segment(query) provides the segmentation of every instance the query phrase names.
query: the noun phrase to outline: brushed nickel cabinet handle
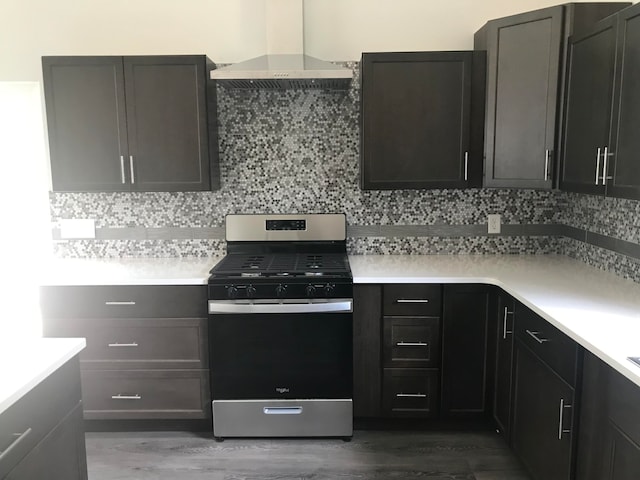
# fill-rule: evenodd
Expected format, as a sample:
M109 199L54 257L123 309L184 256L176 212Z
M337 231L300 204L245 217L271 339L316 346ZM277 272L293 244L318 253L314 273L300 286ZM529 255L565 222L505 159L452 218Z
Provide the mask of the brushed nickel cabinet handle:
M116 400L139 400L142 398L141 395L137 394L128 395L126 394L117 394L111 396L111 399Z
M429 299L398 299L397 298L396 303L401 304L418 304L429 303Z
M20 433L15 433L11 436L17 437L13 441L4 451L0 452L0 462L14 449L29 436L32 431L32 427L28 427L24 432Z
M110 306L127 306L134 305L137 303L134 301L105 301L105 305Z
M425 342L407 342L401 341L396 343L396 346L406 346L410 347L421 346L426 346L429 344Z
M400 393L396 394L396 397L401 398L426 398L427 396L426 394L418 393Z
M544 180L547 181L548 179L548 171L550 155L550 151L551 150L547 149L545 151L545 157L544 176Z
M613 152L609 152L608 150L608 146L605 146L604 149L603 157L604 159L603 164L602 181L602 185L606 185L606 181L613 178L612 176L607 176L608 170L608 158L614 155Z
M130 155L129 158L130 163L130 167L131 183L134 184L135 182L134 163L134 159L133 155Z
M121 183L124 184L126 183L125 173L124 162L124 156L122 155L120 155L120 159L121 175Z
M537 342L541 344L549 341L549 339L544 339L537 336L541 333L539 332L534 332L527 329L526 332L528 334L537 341Z
M507 306L504 307L503 326L503 339L506 339L507 334L511 334L514 332L507 330L507 316L508 314L512 314L514 313L509 311Z
M467 181L468 179L468 151L466 151L464 155L464 180Z
M558 435L558 439L562 441L563 433L571 433L571 429L564 429L564 409L573 407L571 406L573 405L565 404L562 397L559 404L559 416Z
M110 343L109 342L108 347L137 347L140 345L139 344L135 342L127 343L119 343L115 342L117 343Z
M601 149L599 146L597 149L597 155L596 160L597 158L596 164L595 181L595 185L599 185L599 175L600 163Z

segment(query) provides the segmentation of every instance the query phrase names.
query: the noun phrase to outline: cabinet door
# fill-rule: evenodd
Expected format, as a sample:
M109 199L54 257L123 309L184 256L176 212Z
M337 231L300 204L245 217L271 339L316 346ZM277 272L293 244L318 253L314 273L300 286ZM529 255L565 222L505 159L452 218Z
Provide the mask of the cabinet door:
M517 340L515 346L514 409L511 436L512 447L535 480L567 480L571 479L573 409L574 403L574 390L536 357Z
M79 404L7 475L6 480L62 479L69 480L87 480L87 474L86 453L81 404Z
M495 314L496 334L495 382L493 404L493 414L498 427L508 440L510 435L512 390L513 340L514 324L515 320L514 311L515 307L513 298L503 292L496 293L497 298Z
M363 189L442 188L466 187L467 183L470 122L472 59L472 52L411 52L407 53L365 53L362 57L361 120L362 124L361 183Z
M445 285L444 292L443 327L442 350L442 399L441 410L444 417L468 418L483 417L488 413L489 371L487 367L488 363L489 313L488 315L489 288L482 285Z
M381 369L382 287L378 285L354 285L353 292L354 301L353 320L353 408L355 417L378 417L381 413Z
M612 16L597 24L597 28L585 35L572 39L570 46L570 63L565 118L565 132L563 152L562 189L584 193L604 193L603 176L605 149L609 144L609 139L612 102L614 90L616 30L616 17Z
M640 162L637 155L640 150L640 137L637 132L640 127L640 4L619 13L617 51L617 90L613 117L613 134L610 149L611 155L607 175L607 195L636 199L640 199Z
M132 189L143 191L172 191L205 190L210 188L206 102L206 65L204 56L160 56L156 57L124 57L127 105L127 125L129 141L128 164Z
M556 109L562 36L563 6L558 6L490 22L488 27L487 58L487 100L485 185L495 187L513 187L552 188L552 164L554 151Z
M130 189L125 173L125 158L128 154L125 109L124 79L122 57L43 57L43 81L46 105L53 191L124 191Z

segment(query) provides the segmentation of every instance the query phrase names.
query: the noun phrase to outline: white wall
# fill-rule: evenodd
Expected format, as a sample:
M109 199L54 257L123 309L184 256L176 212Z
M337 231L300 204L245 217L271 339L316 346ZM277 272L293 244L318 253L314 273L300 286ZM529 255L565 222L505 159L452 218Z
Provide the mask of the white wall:
M0 80L41 80L40 56L45 55L109 55L206 53L215 62L232 63L264 54L266 49L265 0L0 0ZM363 51L420 50L451 50L472 48L472 34L489 19L560 3L554 0L305 0L305 49L307 53L328 60L357 60Z

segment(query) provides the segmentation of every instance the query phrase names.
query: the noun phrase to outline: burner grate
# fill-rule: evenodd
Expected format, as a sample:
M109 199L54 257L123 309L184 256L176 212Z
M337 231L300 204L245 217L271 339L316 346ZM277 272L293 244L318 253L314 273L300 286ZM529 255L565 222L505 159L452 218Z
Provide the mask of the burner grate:
M300 254L278 253L276 254L255 255L235 254L228 255L212 270L219 274L237 275L241 274L246 276L258 272L263 276L312 275L324 275L332 273L343 273L349 271L346 254Z

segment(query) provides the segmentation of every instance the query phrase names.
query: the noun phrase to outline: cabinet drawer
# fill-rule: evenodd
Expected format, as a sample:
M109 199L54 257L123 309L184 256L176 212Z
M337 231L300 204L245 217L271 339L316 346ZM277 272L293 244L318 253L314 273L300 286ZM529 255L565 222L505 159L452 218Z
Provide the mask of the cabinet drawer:
M575 386L579 350L577 343L528 308L516 303L516 321L515 326L516 338L526 346L571 386Z
M440 362L440 317L384 317L384 342L383 346L384 354L384 366L389 367L437 367Z
M398 284L396 285L385 285L383 289L383 315L408 315L441 316L441 285L437 284Z
M45 318L54 317L117 318L144 317L207 317L207 294L205 285L191 286L159 285L161 286L82 286L42 287L40 292L42 312Z
M82 371L82 388L84 408L84 418L88 420L101 419L191 419L206 418L210 416L210 399L208 383L208 370L146 370L124 371L86 371Z
M80 400L79 367L78 358L74 357L44 380L16 402L0 414L0 478L5 478L6 474L10 471L57 425L59 421L67 415Z
M388 416L399 417L433 417L437 415L439 374L439 369L396 369L386 368L383 375L383 409Z
M150 369L161 368L193 369L208 368L207 349L207 320L203 318L115 318L87 318L83 319L69 318L46 319L48 336L65 337L86 337L87 346L80 356L83 369L91 368L112 369Z

